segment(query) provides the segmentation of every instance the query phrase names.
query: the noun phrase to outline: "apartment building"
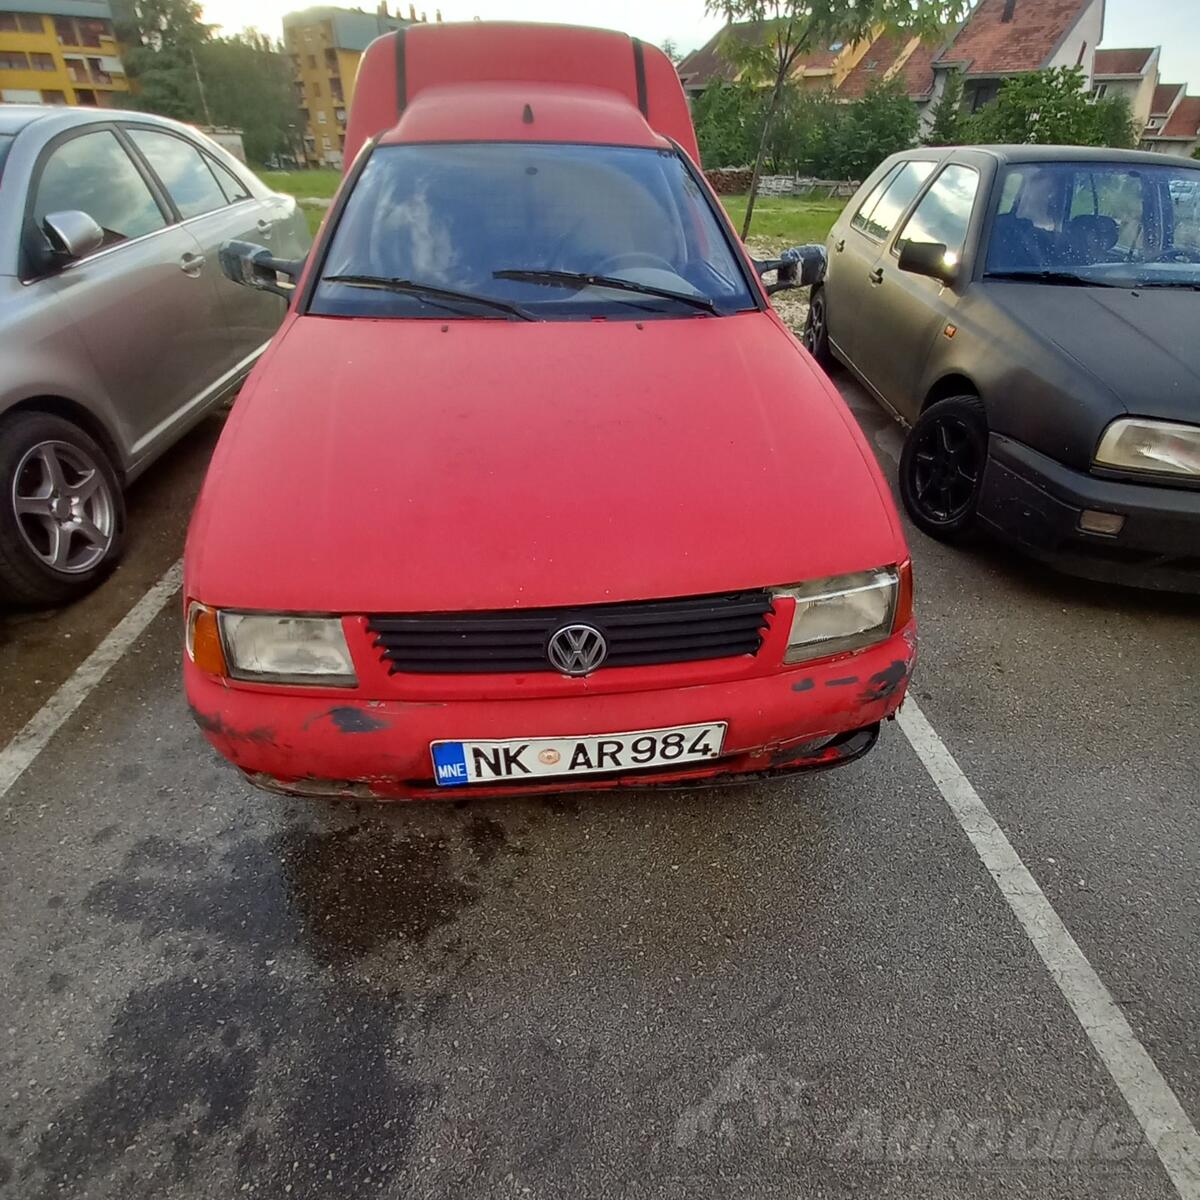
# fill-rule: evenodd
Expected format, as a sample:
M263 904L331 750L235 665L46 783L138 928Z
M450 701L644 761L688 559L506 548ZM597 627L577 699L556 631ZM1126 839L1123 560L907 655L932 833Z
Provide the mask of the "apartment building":
M284 46L292 61L297 102L304 125L303 138L307 165L341 167L348 108L352 100L359 59L369 43L379 36L407 25L413 21L389 15L384 1L376 12L330 7L315 7L283 16Z
M120 108L129 89L114 33L112 12L108 0L19 0L18 6L0 8L0 103L45 103Z

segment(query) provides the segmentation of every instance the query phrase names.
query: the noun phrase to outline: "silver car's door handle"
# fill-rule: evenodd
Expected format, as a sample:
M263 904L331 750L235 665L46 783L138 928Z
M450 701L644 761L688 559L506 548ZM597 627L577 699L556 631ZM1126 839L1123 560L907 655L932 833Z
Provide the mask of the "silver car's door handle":
M834 248L837 253L843 253L845 246L845 239L840 239L835 243Z
M883 268L877 268L869 274L869 281L874 285L881 285L884 279L884 272Z
M264 218L257 221L257 229L259 234L265 238L270 238L273 230L274 222Z
M204 256L188 252L183 255L179 261L180 268L183 272L191 277L198 277L205 264L206 260Z

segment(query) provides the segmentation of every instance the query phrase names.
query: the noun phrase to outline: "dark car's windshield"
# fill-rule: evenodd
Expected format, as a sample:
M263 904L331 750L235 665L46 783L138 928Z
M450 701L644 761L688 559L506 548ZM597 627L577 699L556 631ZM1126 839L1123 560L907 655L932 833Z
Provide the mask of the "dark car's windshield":
M472 304L472 295L503 303L534 319L679 317L700 318L750 309L755 303L746 278L707 199L677 152L593 145L503 143L384 146L375 151L349 197L324 263L310 311L324 315L506 319L500 307ZM593 277L607 277L625 286L605 287Z
M987 277L1042 278L1049 283L1077 283L1122 287L1200 287L1200 171L1188 165L1086 162L1040 162L1009 165L1002 178L999 200L986 258Z

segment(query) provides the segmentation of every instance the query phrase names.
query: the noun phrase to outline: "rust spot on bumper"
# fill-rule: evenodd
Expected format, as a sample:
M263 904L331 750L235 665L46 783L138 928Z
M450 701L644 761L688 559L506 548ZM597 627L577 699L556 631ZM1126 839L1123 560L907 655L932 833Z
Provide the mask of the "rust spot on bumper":
M233 729L226 725L218 714L207 714L189 705L192 717L200 729L211 736L236 741L274 745L276 738L275 731L267 726L244 731Z
M867 690L863 694L863 702L877 702L891 697L902 687L908 678L909 664L902 660L896 660L885 670L870 677Z

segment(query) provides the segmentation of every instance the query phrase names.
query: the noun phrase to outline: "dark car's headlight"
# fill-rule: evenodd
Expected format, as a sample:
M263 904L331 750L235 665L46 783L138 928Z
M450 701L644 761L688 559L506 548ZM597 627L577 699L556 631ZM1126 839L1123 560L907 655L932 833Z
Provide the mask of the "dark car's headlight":
M899 609L912 606L909 564L811 581L797 585L773 589L773 598L793 598L795 606L784 662L788 664L802 662L871 645L887 639L894 631Z
M281 614L215 611L193 601L189 607L187 623L187 650L194 663L211 672L250 682L285 683L330 687L353 687L358 683L340 617L318 617Z
M1109 425L1101 439L1093 461L1097 466L1126 470L1166 473L1200 478L1200 426L1140 418L1122 418Z

